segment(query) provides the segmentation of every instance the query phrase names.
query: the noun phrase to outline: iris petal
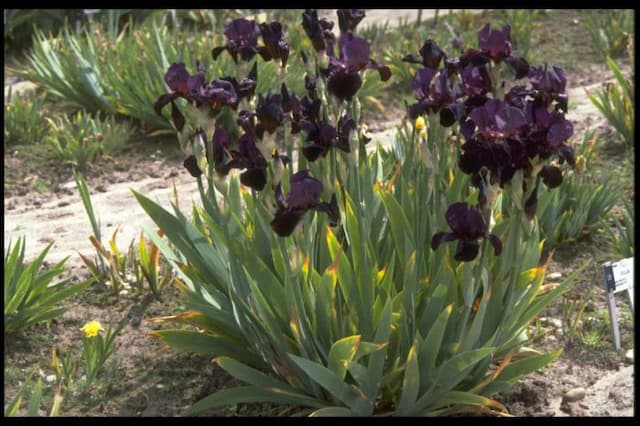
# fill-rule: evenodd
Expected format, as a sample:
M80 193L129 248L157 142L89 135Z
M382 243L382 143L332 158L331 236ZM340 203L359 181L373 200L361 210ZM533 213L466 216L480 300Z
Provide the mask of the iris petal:
M561 170L557 167L550 165L545 165L539 173L542 178L544 184L550 189L558 187L562 183L562 179L563 179Z
M442 232L438 232L432 237L431 244L431 249L436 250L439 245L444 242L452 241L457 239L455 234L453 233Z
M501 254L503 246L501 240L494 234L489 234L488 237L489 241L492 245L494 248L495 255L497 256Z
M275 216L271 223L272 228L279 236L284 237L291 235L296 226L300 221L304 215L304 211L301 211L289 209L283 209L276 212Z
M170 93L164 94L159 97L154 104L154 108L155 112L159 115L161 115L161 110L169 103L176 99L180 96L180 94L176 92L172 92L174 93Z
M476 258L478 254L479 250L479 243L476 241L463 240L459 240L454 257L455 260L460 261L470 261Z

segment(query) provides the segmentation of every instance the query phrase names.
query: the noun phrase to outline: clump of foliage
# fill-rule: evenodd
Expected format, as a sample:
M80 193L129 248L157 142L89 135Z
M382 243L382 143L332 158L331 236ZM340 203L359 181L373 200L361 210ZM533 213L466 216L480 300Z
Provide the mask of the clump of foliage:
M25 262L25 240L22 236L15 244L9 244L4 261L4 334L13 333L38 323L48 321L63 314L70 306L59 306L59 303L75 295L91 284L93 280L88 280L74 284L69 284L70 279L64 279L57 282L52 282L66 271L64 265L67 259L63 259L45 271L41 270L45 257L54 243L50 243L32 262Z
M156 330L153 335L175 348L211 354L221 367L247 385L218 391L195 404L188 413L231 404L266 401L299 407L299 415L446 415L466 412L504 414L507 409L491 397L555 359L561 351L544 354L527 347L529 324L549 303L564 293L575 274L559 285L543 283L546 265L540 264L542 245L537 219L539 186L560 187L564 168L575 165L575 154L567 142L574 132L565 115L568 103L565 72L557 67L537 67L513 54L509 26L496 30L487 25L478 34L478 47L451 57L432 40L425 41L418 57L407 55L406 60L420 65L411 84L417 102L406 109L410 119L400 125L394 147L367 150L368 137L361 119L359 94L367 72L384 82L391 77L391 69L371 58L371 45L356 32L365 10L339 9L337 35L333 21L307 9L302 14L302 25L313 48L300 54L306 69L302 94L282 84L278 90L256 95L258 62L275 61L285 73L292 62L283 24L239 18L228 23L224 31L228 42L212 50L215 61L228 53L243 71L236 77L206 78L207 67L198 66L192 74L184 63L171 63L164 77L169 91L160 95L154 106L159 114L168 108L185 152L184 165L197 182L202 205L194 205L189 218L175 205L171 213L143 195L135 193L140 204L167 237L173 248L152 233L147 233L176 271L188 311L168 319L197 327ZM507 76L526 81L505 86Z
M31 92L20 94L12 92L10 86L4 102L4 145L21 144L27 145L40 143L44 138L48 129L43 110L44 102L41 97Z
M599 52L605 57L620 57L626 52L628 40L634 33L634 15L635 11L631 9L606 9L602 10L587 10L584 15L583 25L590 35L593 42Z

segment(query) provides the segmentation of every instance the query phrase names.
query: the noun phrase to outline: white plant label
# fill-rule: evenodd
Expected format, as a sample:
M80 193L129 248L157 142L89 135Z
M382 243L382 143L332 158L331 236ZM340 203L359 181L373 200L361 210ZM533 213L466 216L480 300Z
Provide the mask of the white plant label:
M626 290L629 300L632 314L634 309L633 303L634 297L634 285L633 258L627 258L616 262L607 262L603 264L604 272L604 281L607 292L607 300L615 346L616 350L621 350L621 345L620 332L618 326L618 318L615 300L615 294Z
M629 289L633 289L634 280L633 263L633 258L627 258L612 264L612 268L613 276L615 283L615 292L618 292Z

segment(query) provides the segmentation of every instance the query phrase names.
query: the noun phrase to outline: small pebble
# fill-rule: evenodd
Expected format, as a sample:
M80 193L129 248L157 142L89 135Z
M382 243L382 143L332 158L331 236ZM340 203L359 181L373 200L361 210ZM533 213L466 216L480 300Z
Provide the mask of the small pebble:
M630 364L633 364L634 362L634 350L632 349L630 349L626 351L625 356L625 361Z
M56 380L56 376L54 375L47 375L45 378L46 382L51 383L52 383Z
M559 272L555 272L547 275L547 279L550 281L556 281L562 278L562 274Z
M556 318L553 318L549 319L549 324L557 329L562 329L562 322L560 319Z
M75 181L71 181L63 184L60 184L60 188L63 189L74 189L76 188L76 184Z
M584 398L586 394L586 392L585 388L581 387L577 387L565 393L562 399L563 404L564 403L569 402L575 402L580 400Z

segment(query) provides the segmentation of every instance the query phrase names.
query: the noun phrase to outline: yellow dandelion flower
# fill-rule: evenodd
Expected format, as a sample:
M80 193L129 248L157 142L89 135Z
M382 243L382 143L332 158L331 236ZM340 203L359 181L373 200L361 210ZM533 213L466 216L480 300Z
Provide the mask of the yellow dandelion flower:
M96 321L90 321L83 326L82 329L85 335L85 337L95 337L99 332L103 330L103 328L100 322Z

